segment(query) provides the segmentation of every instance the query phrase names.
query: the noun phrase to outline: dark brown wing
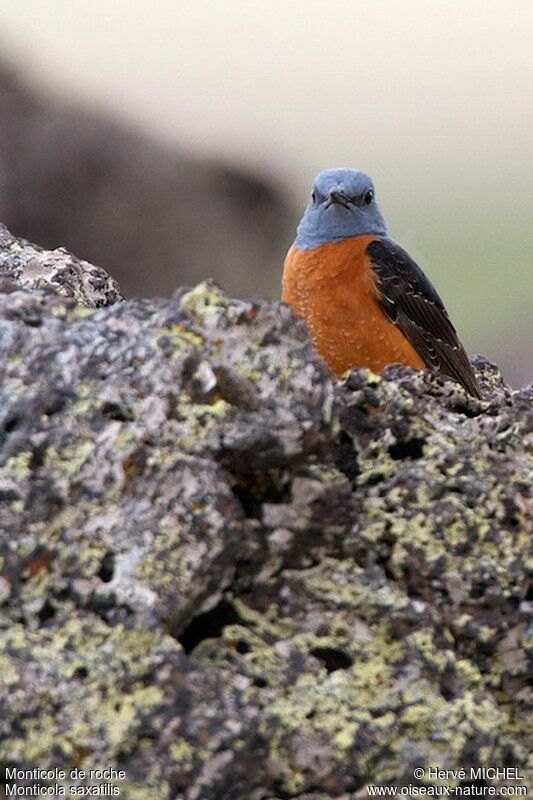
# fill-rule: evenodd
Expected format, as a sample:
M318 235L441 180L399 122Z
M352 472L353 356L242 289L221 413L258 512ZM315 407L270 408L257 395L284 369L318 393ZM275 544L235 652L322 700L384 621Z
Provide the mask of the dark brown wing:
M394 324L401 330L428 367L441 372L457 381L473 396L482 398L471 364L442 302L435 289L419 267L402 248L390 239L376 239L368 245L367 249L377 280L381 307Z

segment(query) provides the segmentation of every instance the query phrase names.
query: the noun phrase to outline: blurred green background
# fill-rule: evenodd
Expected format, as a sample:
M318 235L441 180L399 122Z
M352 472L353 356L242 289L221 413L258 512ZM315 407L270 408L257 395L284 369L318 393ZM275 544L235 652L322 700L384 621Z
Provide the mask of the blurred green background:
M0 4L0 44L5 60L48 95L94 109L145 132L166 145L249 169L277 185L287 204L291 231L307 199L311 180L318 171L331 166L353 166L371 173L392 235L415 257L437 286L469 350L488 354L501 364L508 379L517 384L531 379L531 299L533 256L533 3L528 0L417 1L413 0L196 0L49 0L45 1L3 0ZM274 269L262 290L278 296L279 275ZM291 240L280 241L280 256Z

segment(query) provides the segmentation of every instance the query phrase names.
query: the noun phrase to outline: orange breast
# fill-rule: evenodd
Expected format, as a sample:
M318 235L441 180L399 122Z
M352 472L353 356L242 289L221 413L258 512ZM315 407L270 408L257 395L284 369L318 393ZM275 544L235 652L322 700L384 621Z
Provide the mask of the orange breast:
M416 351L397 327L391 323L379 305L379 297L370 263L365 251L374 236L358 236L326 244L314 249L301 251L291 247L285 260L282 287L282 300L291 305L294 312L302 316L309 326L315 348L334 373L338 375L353 367L368 367L377 373L390 363L400 363L417 368L424 368L424 363Z

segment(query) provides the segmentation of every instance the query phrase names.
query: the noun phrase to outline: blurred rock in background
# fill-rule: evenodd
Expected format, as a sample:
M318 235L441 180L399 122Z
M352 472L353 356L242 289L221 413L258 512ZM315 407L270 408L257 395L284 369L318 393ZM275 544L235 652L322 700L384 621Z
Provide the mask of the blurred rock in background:
M105 266L118 281L126 296L170 295L177 287L207 277L205 270L232 295L270 294L278 281L282 258L291 234L291 213L275 187L250 173L220 163L204 161L159 145L146 137L90 113L41 99L8 69L0 69L0 218L14 233L51 248L65 246L92 262Z

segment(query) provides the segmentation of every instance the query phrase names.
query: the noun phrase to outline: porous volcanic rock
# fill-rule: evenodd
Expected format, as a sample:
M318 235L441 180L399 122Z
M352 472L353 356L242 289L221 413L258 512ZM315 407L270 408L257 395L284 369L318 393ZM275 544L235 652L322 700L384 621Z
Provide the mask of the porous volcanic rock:
M117 283L102 269L77 258L62 248L51 251L36 246L22 239L12 236L5 226L0 223L0 279L12 278L21 287L28 290L50 287L59 294L74 300L77 304L95 308L115 303L122 299Z
M474 360L485 400L479 402L434 374L392 366L379 376L359 369L336 382L313 352L304 325L279 303L231 300L212 282L180 290L169 300L120 300L115 284L63 251L55 251L51 277L34 282L31 267L11 260L31 247L3 232L0 263L9 265L0 293L0 764L3 768L123 769L127 777L114 783L126 800L259 800L364 798L369 784L415 785L415 767L515 766L526 774L531 717L531 606L526 596L530 566L531 390L510 391L490 362Z

